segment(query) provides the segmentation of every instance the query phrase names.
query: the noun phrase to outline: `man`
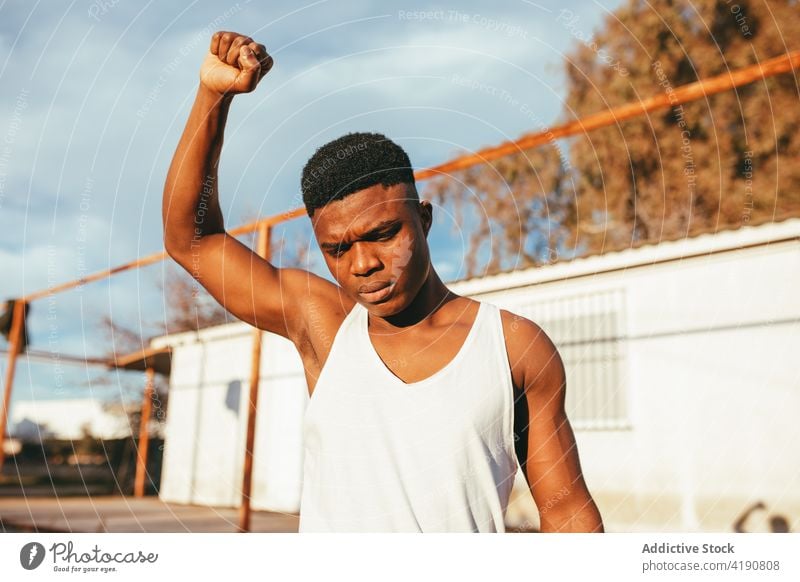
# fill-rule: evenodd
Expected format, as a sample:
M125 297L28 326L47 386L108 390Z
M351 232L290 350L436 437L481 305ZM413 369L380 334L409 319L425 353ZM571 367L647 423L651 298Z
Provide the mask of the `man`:
M349 134L320 148L306 165L301 183L305 205L324 258L338 285L301 269L278 269L226 233L218 199L217 172L227 114L234 95L252 91L273 64L264 47L243 34L217 32L202 66L197 96L167 176L163 201L165 250L234 315L256 327L291 339L301 356L311 398L304 422L304 476L299 531L504 531L503 519L518 462L514 446L514 392L527 403L528 447L522 465L541 515L541 531L603 532L602 520L583 480L573 433L564 411L565 372L553 343L535 323L492 305L456 295L444 285L431 264L427 236L432 224L432 205L418 196L409 159L401 148L378 133Z

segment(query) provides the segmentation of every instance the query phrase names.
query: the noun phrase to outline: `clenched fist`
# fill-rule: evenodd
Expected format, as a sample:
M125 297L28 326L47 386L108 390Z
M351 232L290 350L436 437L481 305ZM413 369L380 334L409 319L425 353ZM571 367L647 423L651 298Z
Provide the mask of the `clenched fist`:
M253 41L250 37L233 32L219 31L212 36L209 52L202 65L200 73L201 84L207 88L221 95L233 95L253 91L262 77L266 75L273 65L273 60L266 51L264 46Z

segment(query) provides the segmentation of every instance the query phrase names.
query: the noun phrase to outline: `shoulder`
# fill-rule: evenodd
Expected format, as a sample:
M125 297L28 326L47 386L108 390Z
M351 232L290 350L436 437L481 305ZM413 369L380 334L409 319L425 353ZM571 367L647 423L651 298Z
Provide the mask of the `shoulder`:
M348 297L339 286L310 273L290 273L288 269L286 273L303 279L304 287L302 294L302 301L297 302L299 308L295 315L296 320L290 326L294 332L290 338L302 354L310 349L318 359L325 360L333 339L342 323L355 306L355 301ZM289 294L295 293L300 294L296 287L288 289Z
M561 357L554 343L544 330L532 320L504 309L500 310L506 348L515 386L528 392L550 392L563 390L565 381L565 373Z

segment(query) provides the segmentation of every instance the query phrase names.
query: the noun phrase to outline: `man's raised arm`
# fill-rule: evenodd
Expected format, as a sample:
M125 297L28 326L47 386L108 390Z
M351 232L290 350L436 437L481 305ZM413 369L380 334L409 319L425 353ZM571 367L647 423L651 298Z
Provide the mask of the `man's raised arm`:
M210 48L201 68L199 88L185 128L174 155L165 183L162 206L165 248L169 255L207 289L216 300L235 316L257 327L295 340L298 330L291 327L302 324L300 294L314 292L314 287L334 287L331 283L306 271L295 269L278 269L231 236L226 233L218 195L217 170L223 143L224 128L232 99L236 94L252 92L273 64L263 45L246 36L231 32L218 32L213 35Z

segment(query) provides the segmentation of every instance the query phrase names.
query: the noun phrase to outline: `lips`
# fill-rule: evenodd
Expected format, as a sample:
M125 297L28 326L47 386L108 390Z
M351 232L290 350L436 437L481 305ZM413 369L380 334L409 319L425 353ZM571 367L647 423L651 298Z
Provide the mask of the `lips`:
M369 293L377 291L390 285L392 283L389 281L376 281L366 284L360 286L358 290L359 293Z
M369 303L376 303L386 299L390 295L394 288L394 283L389 281L378 281L360 286L358 291L360 296Z

